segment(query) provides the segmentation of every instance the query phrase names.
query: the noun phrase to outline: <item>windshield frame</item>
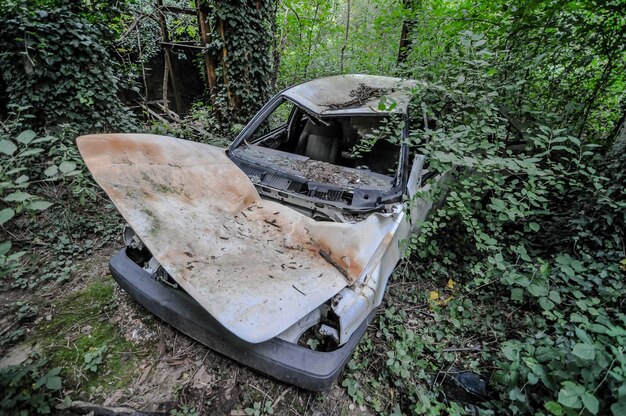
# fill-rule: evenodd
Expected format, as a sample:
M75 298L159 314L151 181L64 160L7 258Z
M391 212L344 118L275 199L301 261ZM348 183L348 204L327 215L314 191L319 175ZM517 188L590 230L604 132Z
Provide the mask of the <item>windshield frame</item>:
M285 90L278 94L268 101L240 132L226 151L226 154L238 164L243 163L248 163L250 162L237 156L234 151L241 146L248 146L248 140L254 133L268 118L278 107L286 101L293 103L299 109L305 113L323 122L325 118L329 119L345 116L341 114L334 113L329 115L317 114L294 100L284 95ZM408 177L409 156L408 139L408 114L404 111L402 114L404 124L402 131L402 136L399 145L399 152L398 167L393 177L390 189L380 192L380 205L395 201L399 201L405 190ZM345 117L371 117L377 115L370 113L358 113L346 111ZM294 111L292 111L287 126L283 125L265 134L271 134L285 127L289 128ZM269 163L267 165L263 164L263 167L275 172L281 172L276 167ZM399 113L384 112L380 112L380 117L387 117L392 114L397 115Z

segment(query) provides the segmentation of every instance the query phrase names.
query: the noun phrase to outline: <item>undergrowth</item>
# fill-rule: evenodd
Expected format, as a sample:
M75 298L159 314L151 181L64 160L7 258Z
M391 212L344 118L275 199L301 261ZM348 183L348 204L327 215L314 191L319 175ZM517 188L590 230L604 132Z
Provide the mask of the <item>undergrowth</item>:
M479 35L464 33L455 54L466 65L447 72L440 81L421 84L414 92L415 112L430 120L429 127L411 132L412 146L429 156L429 170L446 174L446 178L422 197L436 201L446 198L405 246L411 255L402 278L417 287L403 286L401 291L391 290L392 299L380 316L374 342L381 342L384 355L369 359L371 340L362 344L350 364L350 369L367 371L365 378L352 373L342 383L356 402L367 402L377 411L425 414L461 414L469 412L552 415L619 414L626 413L626 357L624 353L626 316L623 312L625 199L614 185L626 179L624 152L609 151L606 161L597 157L598 145L583 141L567 130L550 128L549 120L557 116L546 111L544 120L538 118L523 131L512 132L510 121L500 110L500 105L519 92L517 85L496 76L498 65L490 53ZM492 389L487 396L468 397L473 406L446 395L445 381L460 370L480 373ZM387 397L377 392L382 387Z
M137 345L124 339L119 330L110 320L116 308L114 297L114 283L111 278L106 281L97 281L90 284L85 289L64 298L54 305L54 312L50 321L44 321L34 330L35 334L31 339L39 344L38 348L43 351L52 366L65 368L65 377L82 398L90 399L95 395L104 395L109 392L126 386L135 376L134 369L139 361L146 353L138 351Z

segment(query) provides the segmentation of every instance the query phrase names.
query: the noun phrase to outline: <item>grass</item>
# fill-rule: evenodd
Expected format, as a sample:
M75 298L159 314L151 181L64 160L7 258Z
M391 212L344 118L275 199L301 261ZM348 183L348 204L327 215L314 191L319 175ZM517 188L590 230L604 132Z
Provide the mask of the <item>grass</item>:
M51 366L65 368L64 377L79 390L81 396L86 396L95 391L104 393L127 386L132 380L138 363L146 353L138 350L138 346L124 339L118 329L109 321L116 308L114 297L114 283L111 278L106 281L98 281L91 284L81 291L60 300L54 305L55 313L50 321L45 321L36 328L34 340L39 343L43 355L47 357ZM105 345L107 350L102 354L102 363L98 365L96 373L85 368L85 354L91 353Z

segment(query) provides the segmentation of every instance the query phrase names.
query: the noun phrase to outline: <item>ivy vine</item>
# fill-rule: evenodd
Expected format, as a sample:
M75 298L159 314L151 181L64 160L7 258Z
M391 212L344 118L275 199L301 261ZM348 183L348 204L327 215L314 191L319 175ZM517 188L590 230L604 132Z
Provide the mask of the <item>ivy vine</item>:
M132 117L118 98L118 79L115 74L116 67L103 42L106 37L99 25L91 23L67 7L42 10L29 9L25 4L13 5L0 7L0 19L3 23L0 28L0 73L5 83L9 100L8 109L27 116L32 127L45 128L64 123L74 124L82 132L122 129L132 130Z
M276 2L243 0L231 1L205 1L201 5L206 9L210 35L207 53L212 55L216 63L217 88L211 92L218 112L228 116L234 122L244 122L257 111L268 98L270 91L270 75L273 70L271 56L272 24L276 11Z

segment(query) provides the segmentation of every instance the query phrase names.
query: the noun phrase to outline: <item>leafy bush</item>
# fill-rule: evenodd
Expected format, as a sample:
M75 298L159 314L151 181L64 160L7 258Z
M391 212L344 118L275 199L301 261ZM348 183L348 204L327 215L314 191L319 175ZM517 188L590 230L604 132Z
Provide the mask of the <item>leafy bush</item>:
M53 127L57 124L66 122L75 124L81 132L116 129L133 130L132 117L123 107L117 96L118 80L115 74L115 65L103 43L106 39L100 25L91 23L75 13L69 5L58 8L36 9L28 7L28 3L20 2L0 6L0 19L3 23L0 30L0 72L5 82L9 99L9 108L20 112L33 127Z
M267 100L269 91L272 60L269 55L273 21L275 17L277 1L253 2L245 0L230 1L214 0L204 0L199 2L207 10L207 21L212 35L206 49L219 64L216 68L216 84L215 91L211 91L213 108L222 116L223 121L246 122Z
M17 415L40 414L49 414L60 397L62 382L60 375L61 368L46 369L46 360L30 362L17 366L11 366L0 369L0 413Z
M499 105L515 87L489 78L494 75L488 52L473 33L465 33L458 52L465 64L459 72L450 71L441 83L424 87L417 91L416 100L424 114L436 122L436 128L414 133L415 145L430 156L430 170L453 172L454 179L447 182L447 200L423 226L421 234L412 242L423 277L441 280L453 278L465 284L464 298L491 309L479 318L490 323L492 337L471 328L457 318L458 311L468 306L454 299L439 312L460 331L472 333L486 345L494 343L495 371L491 376L497 393L490 405L494 409L506 408L513 413L583 414L623 414L626 406L626 357L624 351L626 316L620 310L625 277L619 263L624 257L621 245L623 228L611 224L624 224L626 202L615 198L614 186L601 175L596 145L586 144L565 130L537 124L518 135L511 134L508 120L502 116ZM624 167L618 164L621 170L610 172L625 177ZM390 372L399 362L394 355Z
M40 135L31 130L25 130L18 134L11 134L15 126L5 125L9 131L0 131L0 226L4 227L0 240L0 278L11 274L14 286L25 287L30 286L53 277L57 280L66 280L72 268L72 257L86 247L88 242L80 243L81 250L71 247L71 256L65 258L69 242L63 220L66 216L65 210L73 210L72 206L79 206L85 210L84 201L93 198L92 184L87 176L83 174L84 166L73 143L74 135L71 130L58 136ZM37 235L45 229L42 213L51 209L55 210L56 230L45 239L51 239L50 248L54 250L54 258L48 260L44 266L38 265L35 270L30 262L33 253L32 246L24 240L43 240ZM84 215L73 220L83 225L86 219ZM52 219L47 215L45 223L49 223Z
M29 168L29 166L37 166L36 160L45 151L44 146L55 139L49 136L37 138L36 132L27 129L13 139L7 138L0 139L0 197L3 202L0 211L0 226L3 226L18 214L44 210L50 207L52 203L44 200L40 197L27 192L31 188L32 183L38 179L41 172L37 172L37 168ZM22 251L8 254L12 246L11 241L2 241L0 245L0 278L16 267L18 260L26 253ZM43 172L47 178L43 181L53 180L60 174L71 173L77 165L64 164L61 166L52 165ZM51 167L54 166L54 173Z

